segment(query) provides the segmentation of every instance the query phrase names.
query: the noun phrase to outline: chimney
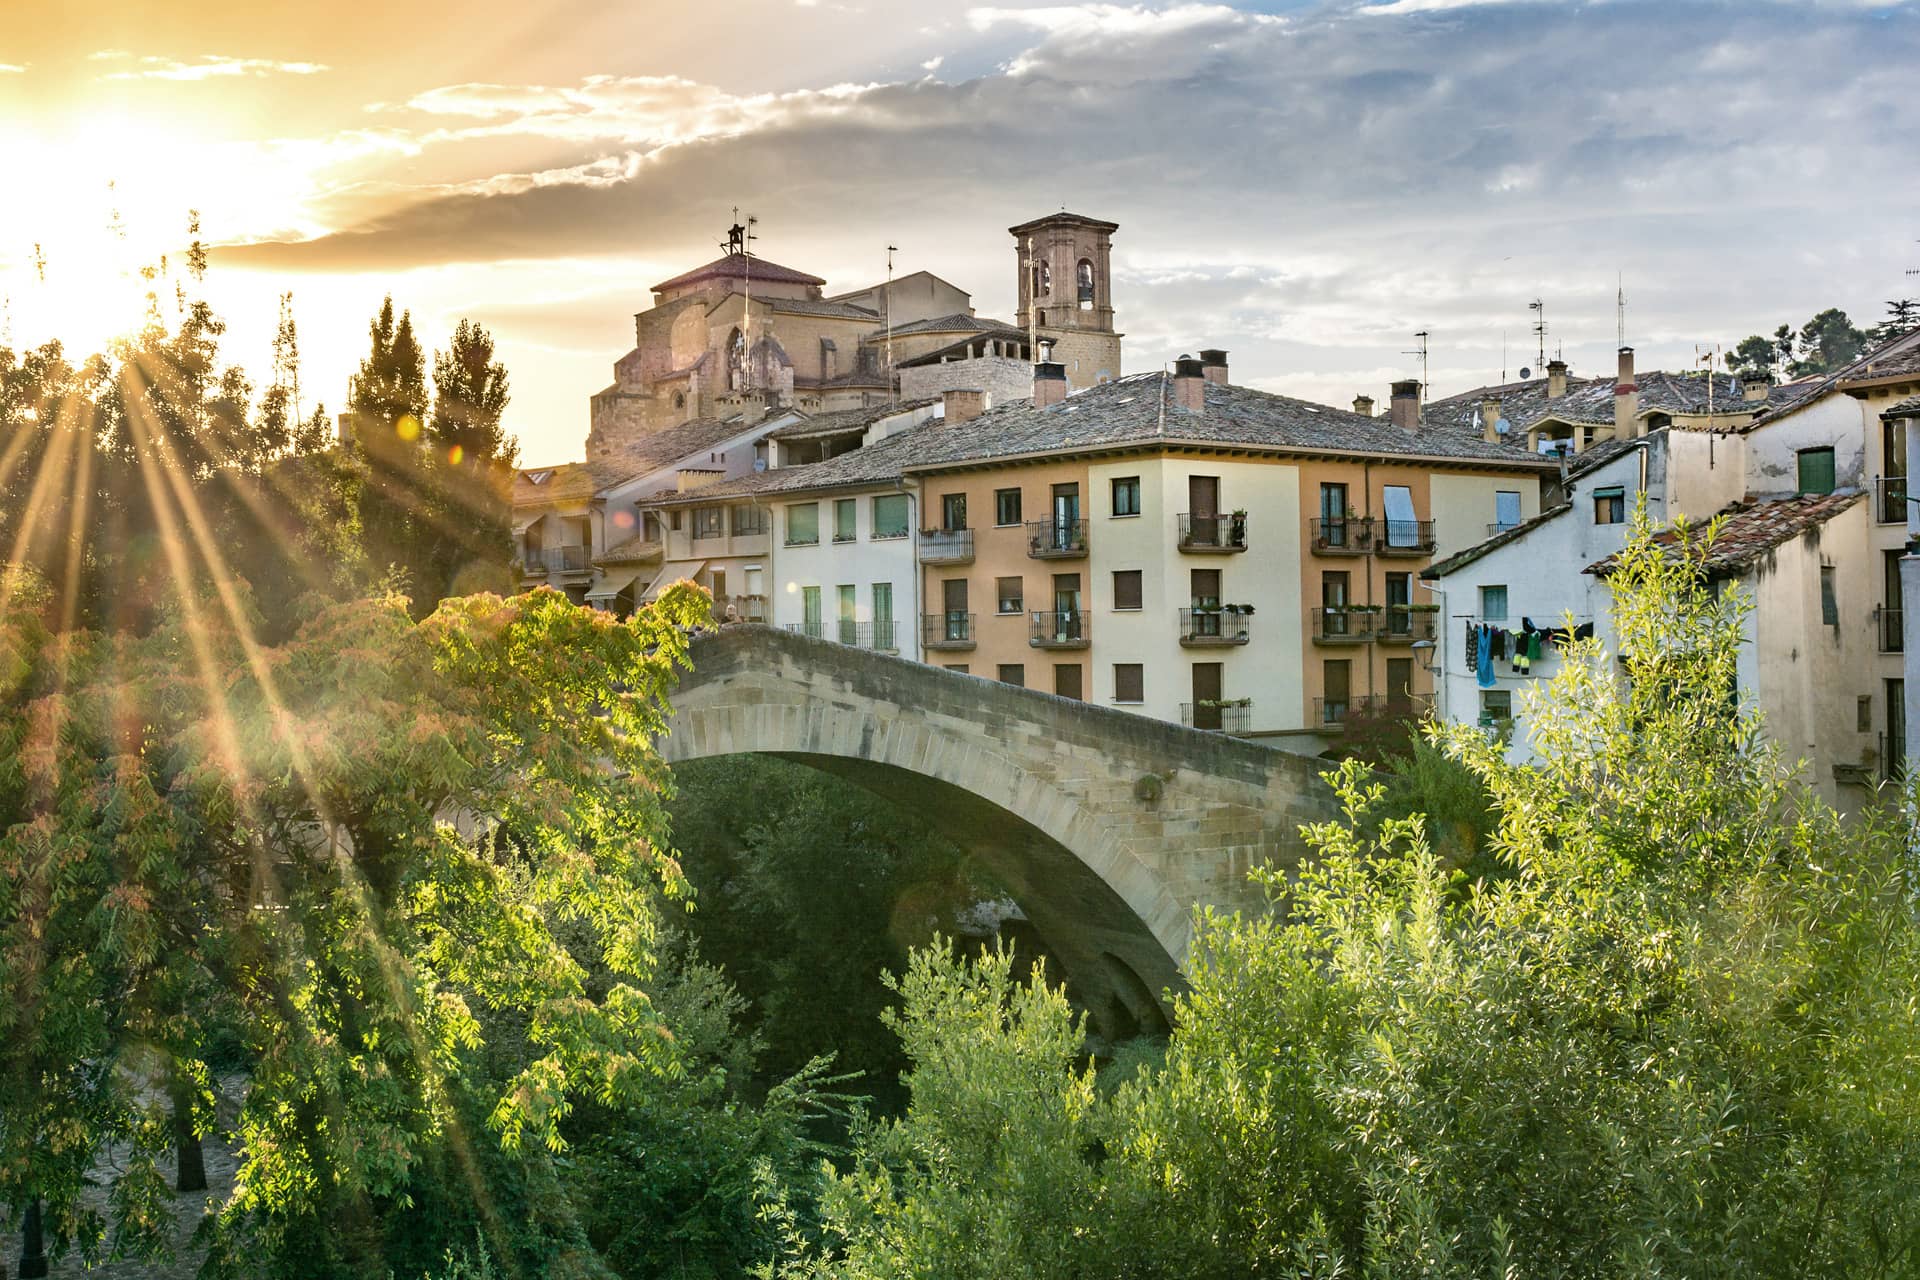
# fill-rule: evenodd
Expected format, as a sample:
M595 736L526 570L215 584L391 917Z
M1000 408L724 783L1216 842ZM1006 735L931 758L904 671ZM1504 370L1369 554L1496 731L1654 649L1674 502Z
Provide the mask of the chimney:
M1567 381L1567 365L1564 360L1556 358L1547 364L1548 388L1548 398L1559 398L1565 394Z
M1042 408L1058 404L1066 398L1068 390L1064 363L1048 360L1039 362L1034 365L1032 402L1035 407Z
M1642 425L1638 418L1639 398L1634 369L1634 354L1631 346L1621 346L1618 350L1618 362L1614 398L1614 422L1612 438L1626 440L1643 433Z
M1205 408L1204 399L1204 389L1207 381L1201 361L1183 354L1174 363L1172 383L1174 405L1193 413L1203 413Z
M1390 416L1394 424L1410 431L1417 430L1419 423L1419 394L1420 384L1417 379L1396 381L1391 384Z
M1203 377L1209 382L1227 386L1229 380L1229 372L1226 351L1218 349L1203 349L1200 353Z
M1744 402L1763 402L1768 398L1770 387L1768 380L1764 376L1742 381L1742 398Z
M1375 403L1372 397L1363 394L1356 395L1353 401L1353 412L1364 417L1372 418Z
M1490 396L1482 399L1480 406L1483 440L1490 443L1498 443L1499 437L1498 426L1501 402L1499 398Z
M954 424L971 420L981 415L987 408L987 395L982 389L950 389L943 392L943 411L945 423Z

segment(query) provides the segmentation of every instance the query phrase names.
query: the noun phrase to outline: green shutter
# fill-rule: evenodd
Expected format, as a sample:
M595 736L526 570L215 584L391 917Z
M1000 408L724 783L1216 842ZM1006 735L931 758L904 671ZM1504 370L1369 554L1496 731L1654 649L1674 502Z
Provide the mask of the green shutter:
M1835 485L1834 451L1830 448L1814 448L1800 451L1798 455L1798 492L1803 495L1821 495L1833 493Z

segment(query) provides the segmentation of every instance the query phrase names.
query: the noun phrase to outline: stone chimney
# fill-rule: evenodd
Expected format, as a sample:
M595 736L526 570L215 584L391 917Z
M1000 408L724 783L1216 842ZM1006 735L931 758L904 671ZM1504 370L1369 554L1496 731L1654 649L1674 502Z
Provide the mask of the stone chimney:
M1371 418L1373 414L1375 402L1372 397L1363 394L1356 395L1353 401L1353 412L1359 415Z
M1203 377L1209 382L1227 386L1229 380L1229 371L1226 351L1218 349L1203 349L1200 353Z
M1193 413L1205 413L1205 386L1207 381L1202 361L1183 354L1175 361L1172 379L1172 400L1174 405Z
M1549 398L1559 398L1565 394L1567 385L1567 365L1564 360L1556 358L1548 363L1547 368L1548 389L1547 393Z
M1482 399L1480 406L1483 440L1490 443L1497 443L1500 439L1498 428L1501 402L1499 398L1490 396Z
M1622 345L1618 350L1617 376L1614 391L1614 438L1624 440L1643 433L1643 425L1638 418L1639 392L1635 377L1633 348Z
M1409 431L1417 430L1419 425L1420 382L1409 379L1391 383L1390 417L1395 424Z
M975 389L950 389L943 392L943 406L944 420L949 424L961 423L980 416L988 408L986 391Z
M1768 397L1771 386L1764 376L1742 381L1742 398L1744 402L1764 402Z
M1050 360L1035 363L1032 402L1035 407L1044 408L1061 402L1067 397L1068 387L1064 363Z

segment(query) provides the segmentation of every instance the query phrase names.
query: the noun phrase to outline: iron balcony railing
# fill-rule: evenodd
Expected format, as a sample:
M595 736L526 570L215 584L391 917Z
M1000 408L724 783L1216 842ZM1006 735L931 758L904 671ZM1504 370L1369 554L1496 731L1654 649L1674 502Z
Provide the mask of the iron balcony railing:
M1186 608L1179 610L1179 642L1185 647L1203 647L1245 645L1250 641L1250 616L1220 608L1204 609Z
M1088 618L1081 611L1035 611L1031 613L1030 645L1038 648L1061 649L1076 649L1088 647L1090 641Z
M1335 645L1365 643L1373 638L1378 620L1377 610L1362 606L1323 606L1314 612L1314 627L1313 638L1316 643Z
M1373 540L1373 523L1365 518L1350 516L1316 518L1309 522L1313 550L1318 554L1331 555L1362 555L1371 553Z
M1252 699L1235 699L1204 703L1181 703L1181 723L1187 727L1230 734L1244 734L1251 731Z
M1901 475L1877 477L1874 482L1874 495L1875 517L1877 522L1889 524L1905 524L1908 517L1908 477Z
M1051 520L1029 522L1026 527L1029 540L1029 555L1034 558L1049 559L1085 557L1088 549L1087 522L1083 519L1056 518Z
M866 622L847 619L833 619L787 625L786 631L816 639L825 639L850 647L887 652L897 651L897 624L891 619L882 619Z
M1378 523L1373 549L1375 553L1384 556L1420 556L1431 555L1435 549L1434 521L1428 520L1408 520L1382 519Z
M591 548L584 546L566 546L544 549L524 549L522 566L524 573L535 576L557 572L585 572L591 569Z
M1178 544L1180 551L1192 553L1228 553L1246 551L1247 517L1244 512L1227 514L1180 514Z
M716 596L713 601L713 615L716 622L727 623L741 622L766 623L769 615L767 598L762 595L736 595L732 596ZM787 628L793 631L799 631L798 623Z
M1888 606L1878 606L1874 611L1875 629L1880 653L1900 653L1904 651L1903 610Z
M1313 727L1325 730L1343 729L1349 722L1363 718L1396 719L1411 719L1425 714L1431 706L1430 695L1360 695L1343 698L1316 697L1313 702Z
M1518 527L1519 521L1501 522L1497 521L1486 525L1486 532L1489 537L1503 533Z
M1419 641L1432 641L1436 638L1438 611L1432 608L1418 609L1410 605L1390 605L1384 607L1375 639L1382 643L1410 644Z
M941 564L954 565L971 563L974 558L974 538L972 529L957 529L923 533L919 543L919 561L924 564Z
M924 615L922 619L922 643L924 648L932 650L958 650L974 648L977 642L976 615L966 611L944 611L937 613Z

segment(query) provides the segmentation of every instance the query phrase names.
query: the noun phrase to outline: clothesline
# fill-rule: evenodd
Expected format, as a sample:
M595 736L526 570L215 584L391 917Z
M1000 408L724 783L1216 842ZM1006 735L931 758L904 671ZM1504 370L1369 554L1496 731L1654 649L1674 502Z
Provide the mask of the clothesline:
M1465 657L1467 666L1474 671L1478 686L1483 689L1496 688L1495 661L1510 661L1514 674L1529 674L1533 663L1541 659L1546 645L1560 647L1567 643L1590 638L1594 633L1593 622L1566 626L1540 628L1528 617L1521 617L1521 628L1515 629L1467 617Z

